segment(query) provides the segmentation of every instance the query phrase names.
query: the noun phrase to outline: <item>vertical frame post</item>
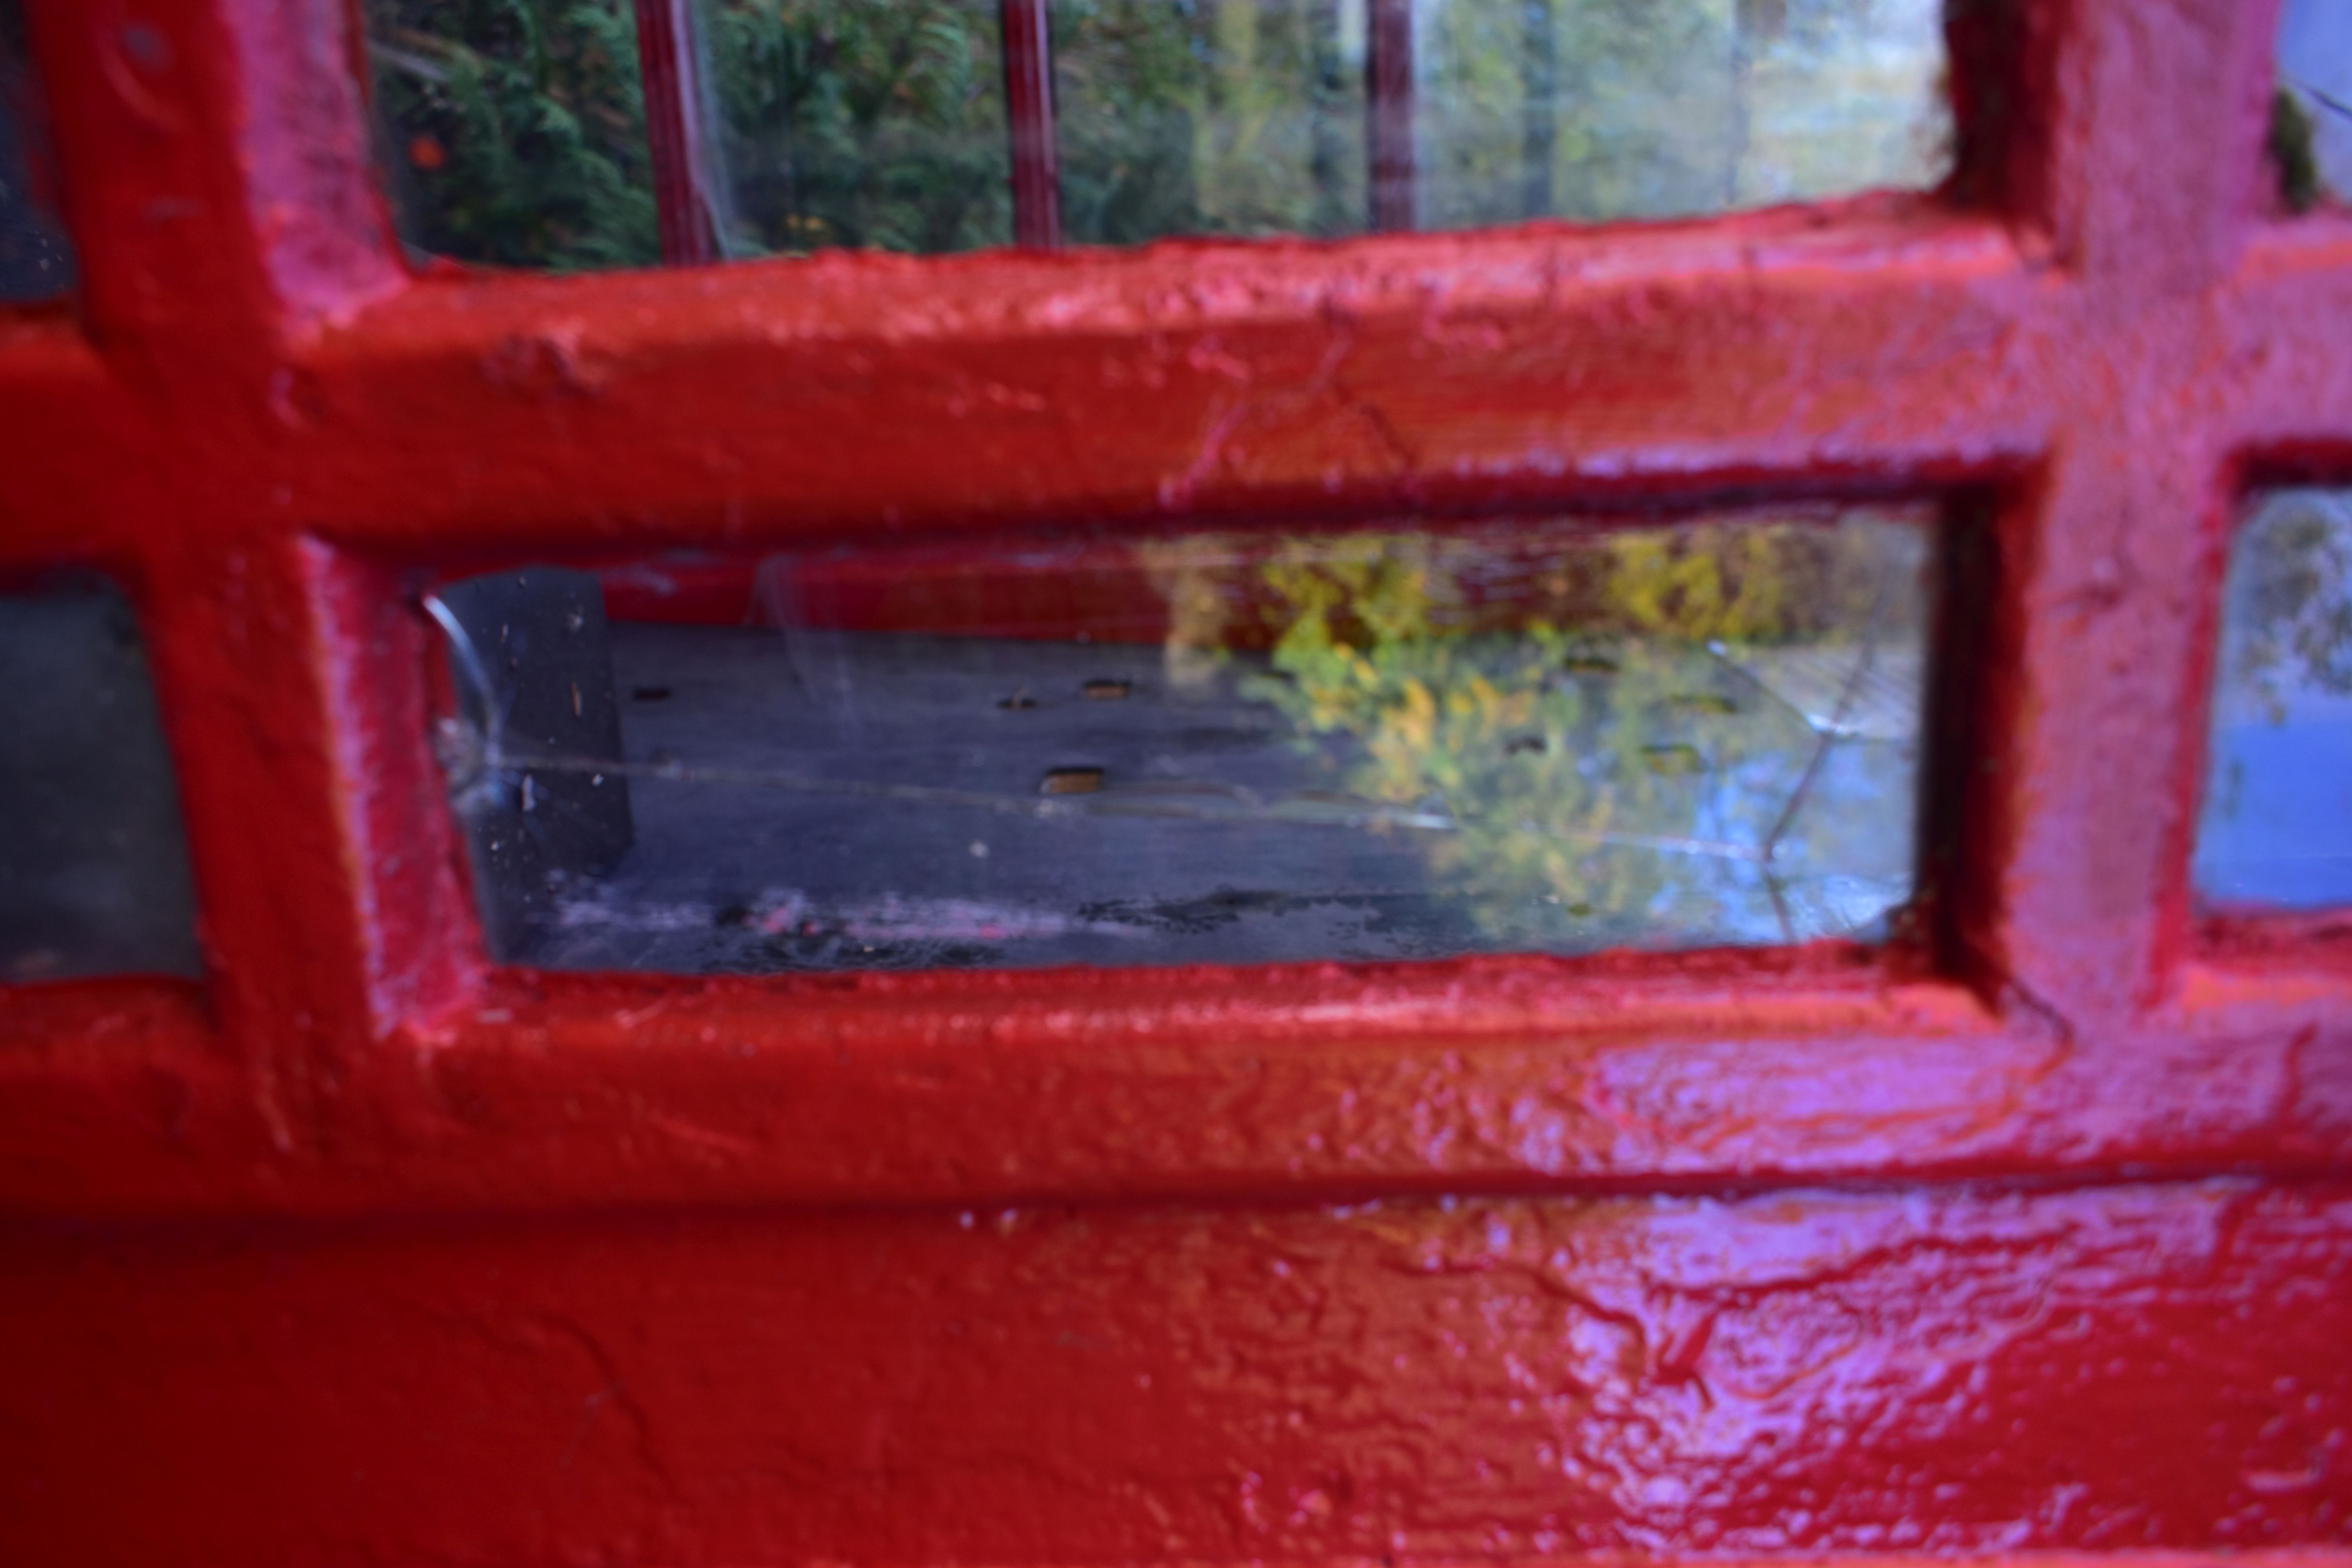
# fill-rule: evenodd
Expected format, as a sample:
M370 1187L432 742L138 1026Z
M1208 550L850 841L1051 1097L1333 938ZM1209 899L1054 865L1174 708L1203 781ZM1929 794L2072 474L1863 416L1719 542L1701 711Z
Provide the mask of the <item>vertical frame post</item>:
M1370 163L1370 226L1376 232L1404 232L1416 227L1415 197L1413 0L1369 0L1366 72L1367 147Z
M1531 220L1552 216L1555 195L1553 166L1558 144L1558 22L1552 0L1520 0L1521 42L1520 80L1523 97L1521 216Z
M688 0L634 0L649 153L655 188L662 258L670 266L703 265L720 259L712 216L719 209L707 185L709 166L701 154L700 95Z
M1015 244L1027 248L1058 247L1062 240L1053 91L1048 0L1001 0L1001 39L1011 161L1011 182Z

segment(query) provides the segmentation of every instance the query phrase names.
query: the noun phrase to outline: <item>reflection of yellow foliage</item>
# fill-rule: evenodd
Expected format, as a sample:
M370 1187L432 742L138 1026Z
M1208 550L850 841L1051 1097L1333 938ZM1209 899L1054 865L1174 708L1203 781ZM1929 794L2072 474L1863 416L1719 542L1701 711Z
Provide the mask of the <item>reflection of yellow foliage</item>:
M1608 601L1635 631L1696 640L1759 640L1784 630L1787 574L1776 553L1774 531L1717 528L1697 528L1681 535L1661 532L1623 533L1609 539Z
M1753 877L1752 863L1703 847L1760 844L1802 767L1811 735L1792 713L1765 706L1706 650L1708 644L1848 641L1869 621L1883 565L1869 531L1763 521L1556 536L1399 533L1286 538L1257 547L1229 536L1154 547L1147 563L1171 606L1171 673L1198 680L1234 646L1269 646L1265 673L1244 678L1243 690L1286 714L1313 750L1319 736L1349 740L1341 784L1351 794L1391 806L1443 814L1457 826L1429 840L1430 863L1491 929L1523 930L1536 902L1580 914L1639 919L1664 897L1704 891L1715 879Z

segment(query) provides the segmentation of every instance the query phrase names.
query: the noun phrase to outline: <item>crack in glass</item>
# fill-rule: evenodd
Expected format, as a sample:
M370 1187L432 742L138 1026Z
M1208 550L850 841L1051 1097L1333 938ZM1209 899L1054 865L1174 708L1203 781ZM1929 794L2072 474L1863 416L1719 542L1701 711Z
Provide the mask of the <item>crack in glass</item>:
M743 626L607 618L599 578L543 569L447 585L425 603L444 633L457 703L437 740L498 956L543 966L695 972L1361 959L1881 939L1911 892L1931 531L1923 509L1888 507L1643 523L1542 522L804 552L744 569Z

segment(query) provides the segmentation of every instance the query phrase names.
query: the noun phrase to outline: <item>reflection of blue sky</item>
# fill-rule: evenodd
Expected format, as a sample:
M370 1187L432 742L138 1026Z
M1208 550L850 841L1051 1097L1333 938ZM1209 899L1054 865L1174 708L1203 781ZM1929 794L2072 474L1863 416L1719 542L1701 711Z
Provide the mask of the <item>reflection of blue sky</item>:
M2352 904L2352 693L2327 690L2297 657L2278 658L2256 675L2249 649L2258 630L2279 637L2289 629L2274 614L2267 628L2255 612L2255 581L2266 558L2274 577L2284 564L2299 566L2315 584L2296 620L2317 626L2351 589L2339 563L2352 556L2352 492L2289 491L2274 496L2240 531L2231 551L2207 778L2191 876L2200 895L2221 902L2304 908ZM2292 524L2325 519L2334 552L2291 547Z
M2352 699L2305 690L2288 697L2283 721L2251 712L2221 712L2214 732L2212 763L2194 869L2195 884L2207 897L2228 902L2248 902L2302 908L2352 903Z
M2316 131L2316 150L2324 183L2338 195L2352 193L2352 0L2285 0L2277 37L2277 66L2282 80L2296 89L2311 112Z

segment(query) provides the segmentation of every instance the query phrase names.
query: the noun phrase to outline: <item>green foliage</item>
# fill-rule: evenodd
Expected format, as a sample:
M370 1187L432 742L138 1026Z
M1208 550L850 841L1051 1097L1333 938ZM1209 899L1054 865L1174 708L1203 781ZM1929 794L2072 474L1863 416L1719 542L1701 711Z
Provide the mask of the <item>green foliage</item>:
M1361 0L1058 0L1052 11L1065 227L1073 239L1094 243L1132 243L1171 235L1349 234L1365 226L1362 60L1343 58L1339 13Z
M703 12L713 86L724 126L733 211L727 226L730 251L799 253L824 246L871 247L909 252L953 251L1010 239L1009 160L994 0L711 0Z
M365 0L379 115L388 143L383 152L409 242L428 252L471 262L572 269L652 264L659 257L631 0Z

